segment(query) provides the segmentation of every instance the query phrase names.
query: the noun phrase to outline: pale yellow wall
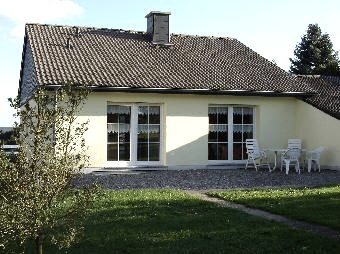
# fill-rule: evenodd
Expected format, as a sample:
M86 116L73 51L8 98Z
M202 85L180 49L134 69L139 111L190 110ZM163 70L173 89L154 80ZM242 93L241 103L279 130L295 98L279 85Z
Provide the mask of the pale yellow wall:
M208 105L213 104L236 105L250 105L256 107L256 135L262 147L285 147L287 143L287 139L295 137L296 129L295 121L297 100L293 98L267 97L224 96L160 94L122 93L97 92L91 94L87 103L84 108L83 113L79 120L89 119L89 129L85 137L89 148L89 154L91 157L90 165L93 167L102 167L106 166L106 107L108 102L121 103L128 102L135 103L139 102L150 103L158 103L163 105L163 114L164 112L163 125L166 127L164 131L164 153L163 164L168 166L183 165L206 165L208 162L208 151L207 147L208 139Z
M303 139L303 145L308 149L312 149L321 146L325 147L327 149L322 153L321 160L321 165L328 166L336 168L340 168L340 121L330 116L310 105L302 101L297 101L297 122L296 120L297 128L297 135Z

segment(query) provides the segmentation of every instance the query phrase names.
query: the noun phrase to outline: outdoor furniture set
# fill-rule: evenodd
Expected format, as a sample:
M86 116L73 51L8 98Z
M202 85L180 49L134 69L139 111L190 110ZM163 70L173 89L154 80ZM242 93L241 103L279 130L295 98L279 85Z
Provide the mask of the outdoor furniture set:
M246 168L248 168L249 163L252 163L257 171L259 167L264 166L268 167L270 172L274 171L278 166L278 160L280 163L280 168L282 172L284 165L286 174L290 173L289 172L290 166L295 166L295 170L300 174L301 170L301 163L303 170L307 162L307 169L310 174L312 165L313 163L315 172L317 167L320 173L320 158L321 154L324 149L323 147L319 147L313 150L302 149L301 139L288 139L288 143L287 148L284 149L280 148L260 149L257 139L246 139L246 146L248 158L246 164ZM272 169L268 154L270 153L274 154L274 160L273 167Z

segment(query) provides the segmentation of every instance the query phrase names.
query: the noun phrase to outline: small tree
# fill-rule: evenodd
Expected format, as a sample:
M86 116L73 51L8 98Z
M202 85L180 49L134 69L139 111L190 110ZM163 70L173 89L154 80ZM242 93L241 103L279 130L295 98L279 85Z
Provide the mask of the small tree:
M290 58L291 65L289 71L295 74L310 75L339 75L340 73L339 61L337 52L333 50L333 45L328 34L323 34L320 27L316 24L310 24L307 29L307 33L301 37L301 41L296 47L294 51L294 59Z
M11 100L11 105L15 108L20 119L20 124L16 123L15 131L16 141L19 146L19 151L14 162L10 161L4 154L0 154L0 245L8 251L11 244L25 244L29 239L35 240L37 253L42 254L43 241L49 241L63 247L68 247L80 231L81 227L78 220L74 220L76 214L78 219L89 206L94 197L95 192L93 188L75 189L72 185L72 180L76 174L80 173L88 160L83 134L87 129L87 123L81 123L76 119L89 92L85 89L77 85L67 84L52 92L42 88L37 89L29 102L21 107L19 99Z

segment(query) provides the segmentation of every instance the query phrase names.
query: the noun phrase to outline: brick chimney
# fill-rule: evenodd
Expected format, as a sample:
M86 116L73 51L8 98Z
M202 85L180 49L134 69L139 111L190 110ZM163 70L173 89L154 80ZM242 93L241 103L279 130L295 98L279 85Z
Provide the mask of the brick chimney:
M147 32L150 36L151 40L153 44L162 45L172 45L169 41L169 16L172 13L168 12L151 11L147 16L146 14L147 22Z

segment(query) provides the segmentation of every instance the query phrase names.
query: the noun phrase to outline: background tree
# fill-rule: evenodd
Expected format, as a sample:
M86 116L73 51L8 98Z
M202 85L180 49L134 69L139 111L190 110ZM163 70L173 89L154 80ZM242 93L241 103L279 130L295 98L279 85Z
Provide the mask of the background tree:
M316 24L310 24L307 29L307 33L301 37L301 41L296 47L294 51L294 59L290 58L291 65L289 71L295 74L312 75L340 75L340 69L339 65L338 52L333 50L333 45L328 34L323 34L320 27Z
M88 159L83 135L87 128L87 123L77 122L77 116L88 94L88 90L75 85L68 84L61 87L55 92L47 91L42 88L37 89L29 103L21 107L19 98L11 102L13 107L17 109L17 113L20 118L20 124L16 124L15 131L16 141L19 146L19 151L14 162L11 162L5 154L0 154L0 245L7 254L11 249L11 245L25 244L29 240L35 240L37 253L42 253L43 241L49 241L63 247L68 247L81 231L81 226L79 222L79 217L85 215L85 211L92 202L95 196L95 190L91 188L81 189L74 189L71 182L75 175L80 173Z

